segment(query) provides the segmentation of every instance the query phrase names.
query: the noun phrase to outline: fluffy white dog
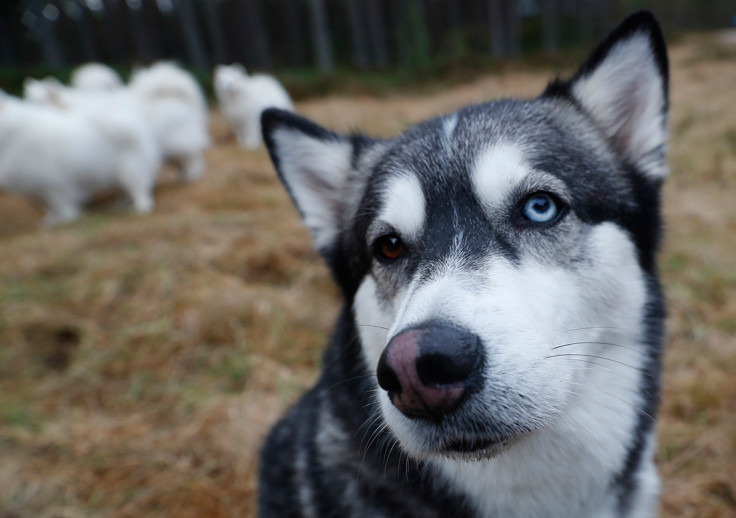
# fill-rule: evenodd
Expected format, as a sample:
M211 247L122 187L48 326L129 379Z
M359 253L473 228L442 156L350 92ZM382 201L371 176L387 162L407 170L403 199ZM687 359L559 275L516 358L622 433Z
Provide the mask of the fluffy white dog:
M148 68L139 70L134 73L129 84L129 91L139 105L151 128L164 158L179 164L182 169L182 175L185 180L192 181L200 178L205 170L204 150L211 144L208 129L208 109L206 101L199 85L189 73L172 63L160 62Z
M122 88L124 84L118 73L108 66L101 63L92 62L82 65L74 70L71 76L70 85L76 89L88 91L112 91Z
M139 119L124 110L106 110L104 105L95 106L92 102L76 108L31 103L2 94L0 98L0 189L39 200L47 207L45 222L48 226L72 221L78 217L82 204L98 193L121 188L130 196L137 213L151 212L154 202L152 193L160 163L160 156L146 126L141 127Z
M160 62L134 73L127 88L109 89L81 89L74 87L67 87L54 78L37 79L27 78L24 84L24 97L29 101L62 107L106 104L106 109L116 110L121 109L131 112L131 116L140 116L148 126L152 137L164 159L177 164L181 169L181 177L189 182L201 178L206 166L203 153L210 144L208 129L208 107L200 87L190 74L171 62Z
M239 145L247 149L257 149L262 143L260 119L261 113L269 107L274 107L293 111L293 105L290 96L279 82L273 76L262 74L249 75L244 67L238 64L231 65L218 65L214 71L214 89L220 108L235 134Z

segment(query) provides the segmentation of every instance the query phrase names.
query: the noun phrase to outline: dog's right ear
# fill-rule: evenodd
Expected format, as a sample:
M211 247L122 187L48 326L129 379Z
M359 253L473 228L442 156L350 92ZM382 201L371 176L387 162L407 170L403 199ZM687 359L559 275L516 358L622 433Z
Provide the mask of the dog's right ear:
M354 185L357 175L353 165L357 157L356 139L332 133L307 119L285 110L271 108L264 111L261 117L263 136L273 163L292 200L300 212L305 223L311 231L316 249L324 255L329 256L344 221L348 218Z

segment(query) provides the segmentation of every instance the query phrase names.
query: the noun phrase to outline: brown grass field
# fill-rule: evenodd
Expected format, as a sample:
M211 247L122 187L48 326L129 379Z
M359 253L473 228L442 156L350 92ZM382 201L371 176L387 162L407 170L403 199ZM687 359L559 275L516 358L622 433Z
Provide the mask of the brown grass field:
M0 194L0 518L153 517L168 518L251 517L255 510L257 451L266 431L313 380L338 307L338 295L263 151L240 151L215 111L211 130L216 143L208 153L209 171L200 183L180 185L169 170L162 175L154 214L136 217L111 201L97 203L77 223L50 230L40 230L41 211L22 199ZM660 263L669 303L668 335L658 461L663 480L662 517L736 517L736 48L704 36L684 40L672 48L671 176L665 190L667 236ZM536 70L515 66L459 86L372 97L331 97L299 103L297 110L338 131L359 128L377 136L393 135L410 123L473 102L504 96L534 96L558 70Z

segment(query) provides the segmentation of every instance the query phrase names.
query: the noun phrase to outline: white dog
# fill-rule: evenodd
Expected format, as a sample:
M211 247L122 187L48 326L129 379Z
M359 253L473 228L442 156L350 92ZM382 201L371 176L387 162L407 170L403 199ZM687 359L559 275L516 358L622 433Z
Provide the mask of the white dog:
M204 150L211 144L208 129L208 107L201 89L191 75L173 63L162 62L135 72L129 84L130 93L142 109L164 158L181 164L183 178L192 181L200 178L205 170Z
M240 146L249 149L257 149L262 143L260 119L261 114L266 108L273 107L293 111L293 105L289 95L280 83L273 76L261 74L249 76L245 68L238 64L228 66L220 65L215 68L214 77L214 89L219 105L235 134Z
M46 225L56 225L77 219L82 204L98 193L117 188L123 189L131 197L136 213L151 212L154 204L152 193L161 158L145 126L140 129L138 119L123 110L104 110L102 104L96 108L91 104L76 108L70 108L30 103L3 94L0 98L0 189L39 200L48 208L45 220Z
M67 87L54 78L48 77L42 80L27 78L24 84L24 97L31 102L55 105L59 107L94 105L104 104L106 110L122 110L130 112L131 116L140 116L150 130L151 137L158 147L163 158L179 164L183 178L188 181L199 180L205 169L205 162L202 153L210 144L208 129L208 110L206 101L198 84L188 73L172 63L162 62L135 72L128 87L116 89L100 89ZM89 68L90 75L105 68Z
M74 70L71 76L70 85L76 89L88 91L111 91L120 89L124 86L123 82L119 75L110 67L101 63L92 62L82 65Z

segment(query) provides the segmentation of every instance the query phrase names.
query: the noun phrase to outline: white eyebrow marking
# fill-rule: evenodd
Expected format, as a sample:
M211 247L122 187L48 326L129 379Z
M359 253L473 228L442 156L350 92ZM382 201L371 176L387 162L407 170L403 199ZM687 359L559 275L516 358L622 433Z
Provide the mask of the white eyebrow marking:
M509 193L525 178L531 173L531 169L524 159L521 149L517 146L505 143L501 143L493 146L484 151L477 159L473 170L472 177L476 192L480 200L489 207L498 207L505 201Z
M443 138L445 142L449 142L457 125L458 119L457 113L454 113L444 118L442 124L444 133Z
M392 226L402 235L412 238L418 237L424 224L426 205L425 196L418 178L412 173L404 173L392 179L385 188L384 204L379 217Z

